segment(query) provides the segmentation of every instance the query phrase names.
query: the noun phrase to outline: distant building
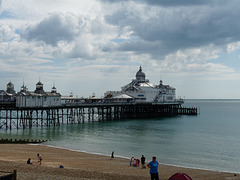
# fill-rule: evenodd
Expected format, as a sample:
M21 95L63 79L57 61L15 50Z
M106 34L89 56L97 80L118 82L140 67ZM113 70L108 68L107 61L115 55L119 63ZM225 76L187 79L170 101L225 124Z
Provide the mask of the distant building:
M59 93L57 93L55 86L53 86L51 92L45 92L43 88L43 84L39 81L36 85L36 87L35 91L28 91L28 90L24 84L23 85L21 88L21 91L17 93L16 100L16 106L19 107L46 107L61 106L61 94Z
M140 102L144 102L163 103L177 103L176 99L176 95L175 91L176 89L168 85L163 85L163 83L161 79L159 85L155 85L151 83L150 83L148 79L145 79L145 74L142 70L142 67L140 66L139 70L136 74L136 78L132 80L133 81L126 85L121 88L121 91L108 91L103 95L108 99L117 99L122 98L122 100L128 101L133 102L131 101Z
M11 81L7 84L7 88L6 92L9 94L15 95L16 93L14 89L14 86L12 82Z
M16 92L15 92L13 83L11 81L7 84L7 88L6 92L5 90L0 90L0 101L3 102L11 102L15 101L15 98Z

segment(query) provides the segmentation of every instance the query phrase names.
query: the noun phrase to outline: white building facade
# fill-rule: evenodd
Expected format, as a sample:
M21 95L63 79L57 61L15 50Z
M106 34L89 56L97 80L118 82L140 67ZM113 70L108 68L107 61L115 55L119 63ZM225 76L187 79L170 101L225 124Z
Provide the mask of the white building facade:
M139 70L136 74L136 78L132 80L133 81L126 85L121 88L121 91L108 91L103 95L107 98L113 98L117 96L124 95L126 95L132 97L135 102L143 102L162 103L179 103L176 99L176 89L168 85L163 85L162 81L161 79L159 85L155 85L149 82L149 80L145 79L145 74L142 70L141 65L139 69Z
M16 106L19 107L50 107L61 106L61 95L59 92L58 94L54 85L51 92L45 92L43 89L43 84L39 81L36 85L36 90L32 92L28 91L26 87L26 86L23 85L20 92L17 93L16 100Z

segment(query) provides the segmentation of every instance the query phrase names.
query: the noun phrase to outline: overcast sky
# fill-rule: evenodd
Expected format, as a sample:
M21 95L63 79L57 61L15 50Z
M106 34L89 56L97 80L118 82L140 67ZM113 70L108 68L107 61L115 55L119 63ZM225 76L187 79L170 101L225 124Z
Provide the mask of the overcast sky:
M50 91L54 82L58 91L63 95L68 95L72 92L79 97L87 97L93 93L100 97L108 90L118 90L133 79L140 65L151 83L158 84L160 79L166 84L176 88L176 97L195 98L240 98L240 21L239 0L157 0L43 0L39 1L35 0L0 0L0 89L6 89L6 85L10 80L15 86L15 90L19 91L23 83L32 91L39 80L43 83L45 91Z

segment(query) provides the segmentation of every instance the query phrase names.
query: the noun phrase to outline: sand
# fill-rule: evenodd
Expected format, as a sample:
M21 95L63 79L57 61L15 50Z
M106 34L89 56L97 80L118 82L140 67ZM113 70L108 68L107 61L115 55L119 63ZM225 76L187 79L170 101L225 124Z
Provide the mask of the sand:
M129 166L129 160L121 158L117 158L111 159L110 157L111 151L109 156L103 156L85 153L50 147L42 145L10 144L0 144L0 171L10 171L17 170L17 179L21 180L30 179L55 179L57 180L62 179L67 180L76 179L91 180L95 179L108 180L121 180L136 179L141 180L150 179L149 169L143 169L140 167L133 167ZM166 180L174 174L178 172L187 174L194 180L240 180L240 174L233 173L219 172L195 169L186 168L164 165L160 165L159 172L160 180ZM38 153L42 155L43 160L42 165L38 165L37 158ZM26 162L30 156L34 164L29 166ZM58 168L61 164L65 168Z

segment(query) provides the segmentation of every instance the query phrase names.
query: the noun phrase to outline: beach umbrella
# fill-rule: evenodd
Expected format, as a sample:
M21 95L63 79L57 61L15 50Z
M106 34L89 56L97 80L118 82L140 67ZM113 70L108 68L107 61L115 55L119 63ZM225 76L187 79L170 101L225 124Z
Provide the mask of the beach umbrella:
M173 175L168 179L171 180L192 180L187 174L183 173L177 173Z

